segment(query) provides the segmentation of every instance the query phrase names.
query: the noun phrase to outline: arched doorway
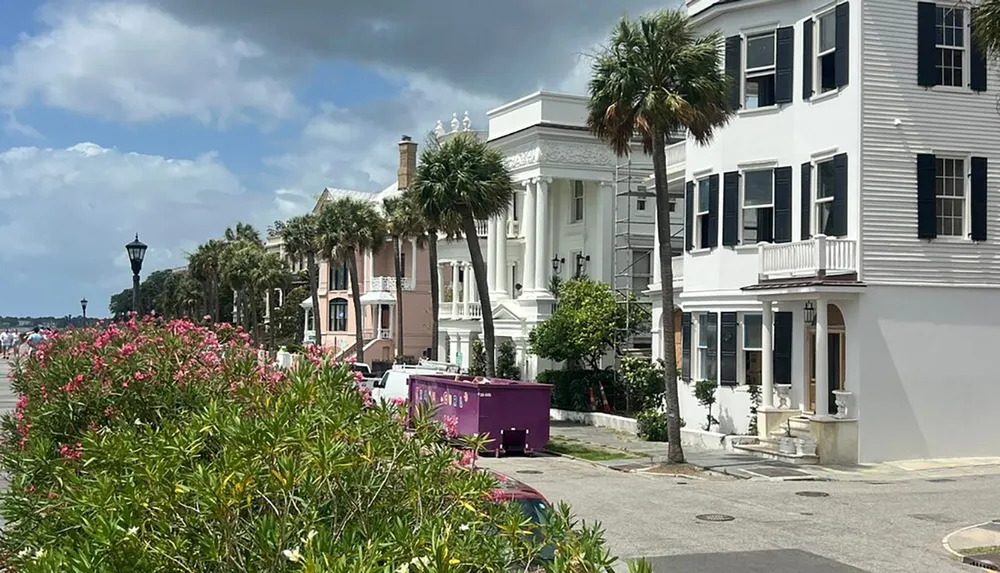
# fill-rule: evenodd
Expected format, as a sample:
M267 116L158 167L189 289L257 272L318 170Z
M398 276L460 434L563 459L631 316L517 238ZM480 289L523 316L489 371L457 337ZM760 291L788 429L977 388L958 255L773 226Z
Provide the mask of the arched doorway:
M836 413L836 402L833 391L845 389L846 357L846 334L843 314L836 304L828 303L827 307L828 319L828 342L827 346L828 356L827 364L829 393L828 408L831 415ZM809 410L815 413L816 405L815 356L816 340L815 325L810 325L807 329L807 356L806 364L809 383Z

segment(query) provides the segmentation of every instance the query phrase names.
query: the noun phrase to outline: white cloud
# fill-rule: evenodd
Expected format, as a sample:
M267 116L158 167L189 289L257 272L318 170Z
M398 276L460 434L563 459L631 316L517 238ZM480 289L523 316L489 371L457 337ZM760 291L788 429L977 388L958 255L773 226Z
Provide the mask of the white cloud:
M13 111L9 111L7 115L7 119L4 125L3 132L9 135L26 137L32 139L44 139L44 136L36 129L29 125L20 122Z
M19 108L35 102L113 120L145 122L183 116L207 124L219 125L251 119L287 118L298 111L296 99L285 79L288 71L256 45L214 29L187 26L161 11L133 1L84 5L70 4L47 5L38 12L46 30L35 36L22 36L10 51L7 63L0 67L0 107Z
M91 143L82 143L65 149L22 147L0 152L0 259L5 276L28 276L31 280L4 287L5 300L0 299L0 314L48 313L59 307L50 297L67 296L67 285L72 285L75 298L85 295L93 301L105 301L110 294L128 286L129 277L122 247L137 233L150 246L145 271L185 265L184 253L238 221L250 221L263 230L268 223L309 209L313 199L286 192L265 194L245 190L238 178L211 153L187 160L125 152ZM36 306L27 308L20 306L27 300Z

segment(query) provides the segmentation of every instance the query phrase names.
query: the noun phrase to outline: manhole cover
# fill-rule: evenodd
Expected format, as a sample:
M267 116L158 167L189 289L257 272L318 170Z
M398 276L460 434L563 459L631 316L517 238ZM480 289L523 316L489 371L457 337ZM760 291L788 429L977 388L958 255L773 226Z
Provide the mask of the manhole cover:
M519 470L515 473L524 474L536 475L544 473L543 472L539 470L533 470L527 469L529 470Z
M783 467L765 467L762 466L758 467L745 468L744 471L770 478L780 478L805 477L812 475L804 471L793 468Z
M796 493L796 495L804 497L814 497L818 498L825 497L829 497L829 494L825 492L815 491L801 491Z
M929 483L947 483L954 482L957 480L950 478L935 478L926 480Z
M700 515L696 515L696 519L703 521L714 522L727 522L732 521L736 518L730 515L722 514L704 514Z

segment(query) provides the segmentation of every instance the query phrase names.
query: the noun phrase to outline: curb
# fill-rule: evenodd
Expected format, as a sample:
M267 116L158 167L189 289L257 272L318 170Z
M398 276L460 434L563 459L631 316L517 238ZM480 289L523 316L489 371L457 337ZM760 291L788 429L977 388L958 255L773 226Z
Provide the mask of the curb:
M590 465L612 471L619 471L614 468L603 463L578 457L572 455L555 452L544 448L543 453L557 457L564 458L580 462L586 463ZM620 458L624 460L629 458ZM627 472L618 472L621 473L629 473Z
M942 544L945 550L955 559L963 563L977 565L970 560L966 561L966 556L954 550L950 547L949 540L954 536L968 530L974 529L994 522L992 521L985 522L965 527L952 532L946 535L942 540Z

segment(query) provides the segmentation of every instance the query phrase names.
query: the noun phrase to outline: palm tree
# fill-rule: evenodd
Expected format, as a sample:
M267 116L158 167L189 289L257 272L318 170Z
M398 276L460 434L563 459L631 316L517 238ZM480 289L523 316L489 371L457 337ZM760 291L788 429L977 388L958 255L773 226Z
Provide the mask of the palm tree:
M423 150L413 185L414 194L418 205L435 229L445 229L457 221L466 238L482 308L483 339L486 350L487 376L495 376L495 334L488 285L486 281L486 264L482 253L476 228L476 220L487 220L505 213L513 196L513 183L502 154L471 134L461 133L450 138L439 146Z
M343 197L323 206L319 216L319 242L321 254L329 261L346 262L350 278L355 320L356 348L356 360L364 363L364 345L363 314L360 296L360 282L358 272L357 254L369 251L376 253L383 247L387 236L383 219L372 202Z
M422 236L422 221L419 211L410 201L410 195L401 195L387 198L383 200L383 211L386 231L392 241L394 262L397 330L396 331L396 356L404 356L403 290L403 276L402 245L404 241Z
M219 314L219 296L221 264L225 243L216 239L212 239L198 246L194 253L188 254L189 268L194 278L203 284L205 297L205 313L211 315L213 321L217 322L221 320Z
M588 127L593 134L607 143L620 158L631 154L633 139L638 138L645 154L652 156L654 170L661 279L662 306L665 312L674 308L670 240L671 236L665 150L667 134L684 129L701 145L710 142L716 130L724 126L732 115L727 99L728 80L721 66L723 37L717 32L699 37L692 28L683 9L671 9L643 16L634 21L623 18L612 31L609 43L596 55L589 84ZM681 441L673 320L664 320L661 328L664 344L669 451L668 458L675 463L684 463Z
M982 0L973 12L972 28L973 32L973 40L984 55L991 60L996 60L1000 54L1000 0Z
M320 308L318 294L318 270L316 262L316 256L319 251L319 230L317 217L311 214L307 214L291 218L280 228L280 232L286 252L293 257L305 256L307 264L310 294L313 306L313 326L315 334L315 344L322 346L322 331L319 316Z

